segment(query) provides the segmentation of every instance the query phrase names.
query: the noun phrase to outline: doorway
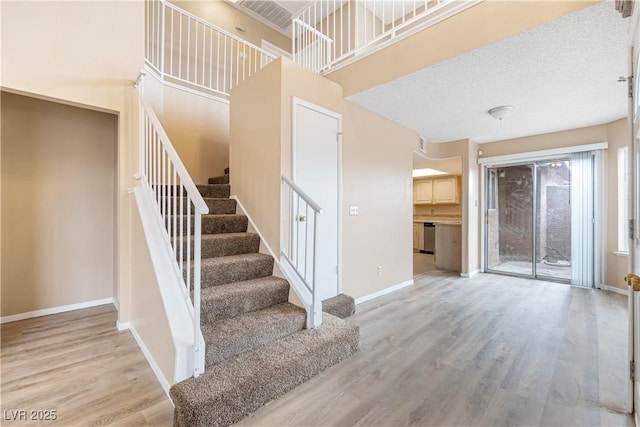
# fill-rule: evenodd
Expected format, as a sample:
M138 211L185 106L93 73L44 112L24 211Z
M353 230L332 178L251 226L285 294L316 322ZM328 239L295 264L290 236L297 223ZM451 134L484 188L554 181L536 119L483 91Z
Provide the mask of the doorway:
M318 224L316 260L317 281L321 300L338 295L341 290L339 269L340 264L341 208L341 115L294 97L293 104L293 134L292 173L293 181L317 203L322 209Z
M594 227L594 155L589 152L523 163L487 167L485 179L485 270L494 273L522 276L592 287L595 275Z

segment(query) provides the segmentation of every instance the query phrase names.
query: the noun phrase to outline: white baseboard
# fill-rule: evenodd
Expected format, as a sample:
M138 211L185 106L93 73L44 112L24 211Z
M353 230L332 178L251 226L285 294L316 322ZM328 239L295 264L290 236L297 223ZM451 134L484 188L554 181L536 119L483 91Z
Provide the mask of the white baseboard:
M116 326L119 331L129 330L150 366L153 372L160 383L167 396L170 399L169 391L170 385L157 364L133 325L129 322L120 322L118 320Z
M601 287L602 291L603 290L609 291L627 296L628 296L628 291L611 285L602 284Z
M38 310L6 316L0 317L0 324L8 323L26 319L50 315L93 307L108 304L114 304L114 297L101 299L66 305Z
M468 273L460 273L460 276L464 278L471 278L475 276L480 273L480 272L479 268Z
M357 305L362 303L382 296L414 284L414 280L412 279L393 286L374 293L360 297L355 299L355 304Z

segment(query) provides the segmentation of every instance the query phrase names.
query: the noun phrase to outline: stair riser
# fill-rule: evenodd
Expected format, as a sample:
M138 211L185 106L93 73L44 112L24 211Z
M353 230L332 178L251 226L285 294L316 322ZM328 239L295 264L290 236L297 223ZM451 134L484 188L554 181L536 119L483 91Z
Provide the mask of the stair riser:
M273 282L250 288L245 292L240 292L227 295L223 298L207 300L203 299L201 306L201 317L202 323L210 323L235 317L246 313L263 309L270 306L282 303L287 302L289 297L289 284L285 281L271 281Z
M235 333L233 337L224 336L220 339L216 339L206 345L205 365L206 369L233 358L240 354L277 339L290 335L303 329L305 325L306 314L303 310L288 303L285 303L277 307L283 306L292 308L284 312L278 313L264 323L258 323L254 322L243 324L243 330L251 330L251 334L240 335ZM248 317L265 311L274 312L273 308L258 312L254 312L247 315Z
M230 198L230 185L226 184L210 184L208 185L196 185L197 189L204 198ZM158 185L151 185L152 189L159 194L159 198L166 197L176 197L181 195L181 188L183 197L187 195L187 191L183 187L175 185L160 184Z
M218 199L212 198L205 198L204 200L209 209L209 214L235 214L237 202L233 199L225 198ZM190 205L190 214L194 214L194 206L184 198L182 201L182 209L181 211L180 200L168 199L162 198L160 203L166 203L163 209L168 210L173 214L174 208L177 215L184 214L182 215L187 215L188 205Z
M197 187L202 196L206 198L226 198L230 197L230 186L227 184L214 184L212 185L197 185Z
M229 239L216 239L208 240L203 237L201 244L201 259L227 256L243 254L256 253L258 252L260 243L260 237L254 234L243 234ZM187 259L186 253L183 253L183 260ZM188 238L193 246L193 237ZM180 259L179 253L176 259Z
M201 287L217 286L237 282L260 278L269 276L273 274L273 266L274 262L272 258L268 257L263 259L247 261L241 261L228 264L202 265L201 283Z
M248 221L246 216L238 215L204 215L202 218L202 234L240 233L247 232ZM180 217L176 217L176 228L179 230L182 224L182 231L183 235L193 235L195 231L194 228L194 217L192 216L189 221L183 220L181 224ZM170 226L173 227L173 216L171 216L166 219L170 222Z
M229 184L229 175L222 175L224 176L213 177L208 179L208 184Z

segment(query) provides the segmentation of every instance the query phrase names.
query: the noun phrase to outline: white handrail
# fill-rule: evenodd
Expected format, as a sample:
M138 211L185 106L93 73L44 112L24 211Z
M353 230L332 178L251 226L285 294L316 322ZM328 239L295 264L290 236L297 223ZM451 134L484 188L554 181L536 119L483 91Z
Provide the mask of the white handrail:
M369 0L316 0L292 17L293 36L292 41L292 56L297 63L316 72L322 73L335 70L435 24L484 0L399 0L391 1Z
M310 298L304 301L307 306L307 326L312 329L322 324L322 303L317 283L317 249L319 216L322 212L322 208L296 184L282 175L283 193L282 201L286 204L281 211L286 225L283 230L286 234L282 239L281 255L288 266L292 269L295 276L292 284L297 287L298 281L306 288L304 295L309 294Z
M313 201L313 199L302 190L297 184L286 177L282 176L281 178L283 182L284 182L290 187L311 207L316 211L321 214L322 213L322 209L317 203Z
M170 252L176 277L189 310L193 313L194 360L193 367L193 376L197 377L204 370L204 343L200 327L201 283L201 231L202 215L210 212L208 207L176 152L152 108L144 98L144 79L142 79L140 91L140 134L139 171L136 176L141 182L141 186L151 198L156 209L158 226L162 227L166 248Z
M251 76L277 57L273 54L222 29L164 0L146 0L146 62L157 78L167 83L213 96L228 96L232 88Z

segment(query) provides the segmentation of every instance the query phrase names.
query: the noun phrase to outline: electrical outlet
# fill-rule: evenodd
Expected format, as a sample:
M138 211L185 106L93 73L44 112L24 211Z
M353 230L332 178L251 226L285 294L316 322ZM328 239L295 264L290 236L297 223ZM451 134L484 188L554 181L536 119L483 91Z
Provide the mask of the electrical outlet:
M380 276L382 275L382 268L383 268L382 266L378 266L377 269L377 275Z
M359 206L350 206L349 215L352 216L358 216L359 214Z

